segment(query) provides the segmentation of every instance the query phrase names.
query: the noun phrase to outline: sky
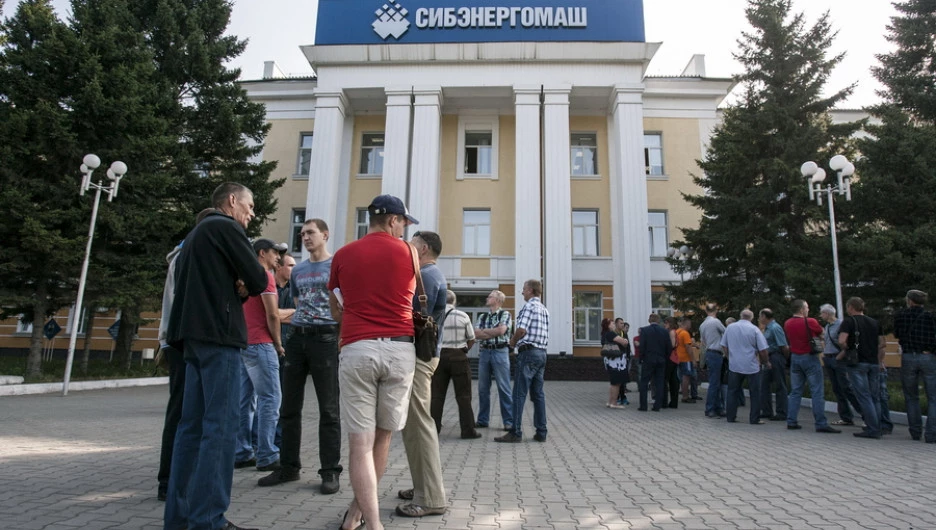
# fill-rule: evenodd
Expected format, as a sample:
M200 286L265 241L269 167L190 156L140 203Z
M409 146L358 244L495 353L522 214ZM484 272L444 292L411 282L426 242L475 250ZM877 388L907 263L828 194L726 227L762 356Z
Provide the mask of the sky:
M661 42L662 45L648 68L648 75L679 75L694 54L705 54L707 75L711 77L729 77L741 70L732 55L741 32L749 28L744 15L747 0L644 0L646 38L648 42ZM242 79L258 79L262 77L264 61L275 60L282 71L290 75L311 75L312 71L300 50L301 45L314 44L317 0L233 0L234 7L228 33L249 39L246 51L232 62L231 66L242 68ZM884 37L887 25L896 12L889 0L793 0L793 11L805 13L809 26L825 11L829 11L833 29L838 31L831 53L847 52L846 58L833 73L827 85L827 92L833 92L857 82L855 92L840 108L859 108L878 101L875 91L881 87L870 75L869 68L876 63L875 54L885 53L893 48ZM68 0L52 0L59 14L65 16L68 8ZM12 14L9 3L5 15Z

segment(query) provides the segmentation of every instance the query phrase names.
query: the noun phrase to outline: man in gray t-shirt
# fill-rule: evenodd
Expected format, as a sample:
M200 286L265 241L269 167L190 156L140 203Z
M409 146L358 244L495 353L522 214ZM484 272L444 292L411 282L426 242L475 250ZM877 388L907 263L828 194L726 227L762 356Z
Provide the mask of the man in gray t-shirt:
M699 330L703 351L703 358L708 374L708 387L705 405L705 416L715 418L724 416L724 405L725 401L721 391L723 382L721 377L724 355L720 345L722 337L725 331L725 327L717 317L718 307L710 302L705 308L707 317L700 326Z

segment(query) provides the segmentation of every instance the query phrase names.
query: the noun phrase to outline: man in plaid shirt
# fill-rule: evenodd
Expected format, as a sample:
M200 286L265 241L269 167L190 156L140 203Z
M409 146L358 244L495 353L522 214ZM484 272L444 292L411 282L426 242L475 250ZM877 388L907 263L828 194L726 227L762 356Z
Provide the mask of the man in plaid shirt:
M534 405L534 425L536 432L534 440L545 443L547 434L545 400L543 389L544 373L548 340L549 314L540 299L542 292L542 282L532 279L525 282L522 291L526 303L517 316L515 332L509 342L510 347L515 347L517 352L517 365L513 389L513 409L514 429L503 436L495 439L496 442L509 443L519 443L522 439L522 412L528 392Z
M906 296L907 308L896 315L894 325L894 334L900 344L902 353L901 364L901 377L906 406L910 435L915 440L919 440L923 431L919 394L919 381L922 377L928 404L928 417L925 430L925 443L936 443L936 321L931 313L923 309L928 297L927 293L917 290L909 290Z

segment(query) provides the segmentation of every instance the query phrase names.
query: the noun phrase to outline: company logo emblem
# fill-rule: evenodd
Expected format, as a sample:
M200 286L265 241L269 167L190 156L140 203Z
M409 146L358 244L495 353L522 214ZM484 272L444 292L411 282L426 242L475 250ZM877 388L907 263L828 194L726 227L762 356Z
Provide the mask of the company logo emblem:
M410 26L410 22L406 18L408 10L404 8L398 3L391 2L384 5L375 11L376 19L372 24L374 31L384 40L391 36L398 40L407 32Z

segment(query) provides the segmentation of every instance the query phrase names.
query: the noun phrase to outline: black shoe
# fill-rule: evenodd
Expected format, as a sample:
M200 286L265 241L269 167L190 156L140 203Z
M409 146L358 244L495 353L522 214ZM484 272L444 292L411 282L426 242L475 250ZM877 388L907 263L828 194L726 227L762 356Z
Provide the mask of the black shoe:
M882 434L885 435L891 435L893 432L893 430L891 429L882 429Z
M823 433L829 433L834 434L841 433L842 431L838 429L833 428L829 426L824 426L826 427L820 427L815 429L816 432Z
M641 411L646 411L649 409L645 408L639 408L636 410Z
M787 419L785 414L777 414L768 418L772 421L784 421Z
M540 442L546 442L546 437L545 435L535 434L533 438L535 441Z
M222 527L221 526L221 530L260 530L256 528L251 528L241 527L229 521Z
M281 467L280 462L281 461L277 460L269 464L262 466L257 466L257 471L266 472L279 470Z
M933 439L929 440L925 440L925 443L932 444L936 443L936 439Z
M727 419L726 421L729 423L736 423L736 419Z
M793 423L795 424L788 424L787 427L788 430L797 430L802 429L802 426L797 423Z
M475 428L487 428L488 426L488 424L484 423L477 423L476 421L475 426Z
M522 437L518 436L511 432L510 432L502 436L494 438L494 441L500 443L519 443L522 441Z
M287 482L299 480L299 474L298 470L294 471L288 471L282 468L273 472L269 475L258 480L258 486L265 487L275 486Z
M758 421L752 422L750 423L753 425L765 425L767 422L760 419L756 420Z
M338 477L339 477L339 473L332 471L326 471L322 473L322 483L320 489L321 493L326 494L333 494L338 492L340 488Z
M252 458L247 460L242 461L238 461L234 463L234 469L239 469L257 466L257 462L255 458Z
M921 435L911 435L912 440L917 441L918 441L921 439Z
M157 501L166 501L167 497L168 485L166 484L159 484L157 494Z
M482 437L481 433L477 432L478 431L473 431L473 432L461 435L461 439L475 439L480 438Z
M877 439L881 439L881 435L873 435L866 431L863 431L854 433L853 434L854 437L863 438Z

